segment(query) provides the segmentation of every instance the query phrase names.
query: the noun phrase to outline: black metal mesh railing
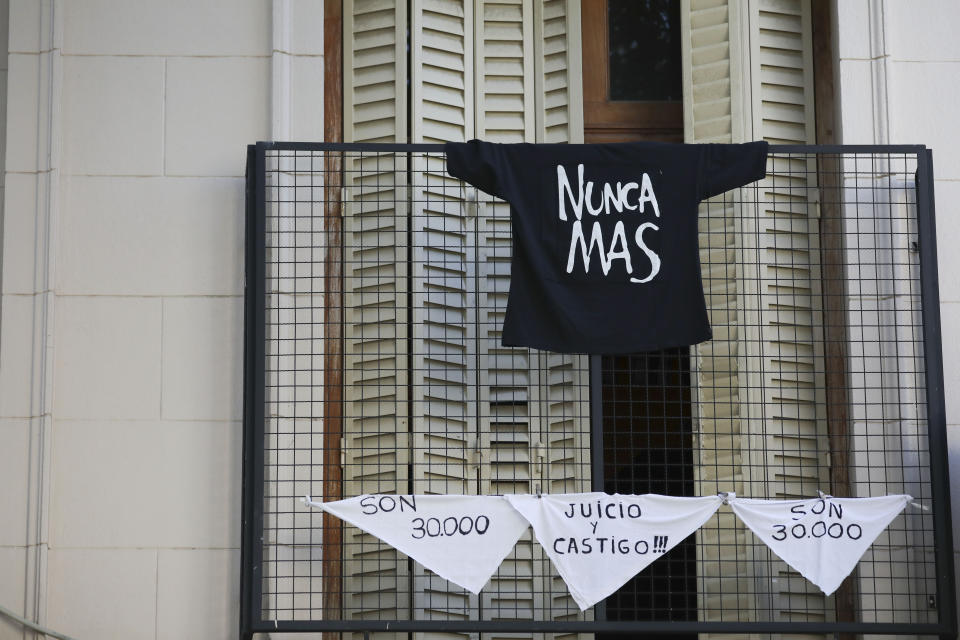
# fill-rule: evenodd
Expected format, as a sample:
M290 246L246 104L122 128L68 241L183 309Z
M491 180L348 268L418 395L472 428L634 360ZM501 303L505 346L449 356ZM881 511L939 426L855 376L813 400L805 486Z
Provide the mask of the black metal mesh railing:
M447 176L442 150L424 145L323 145L265 143L251 148L248 182L248 262L243 623L246 630L354 630L445 631L603 633L629 630L673 633L831 631L939 633L953 624L949 545L939 334L929 161L922 148L772 147L765 180L705 202L700 209L700 265L714 339L693 347L625 356L567 355L501 346L500 333L509 287L511 242L509 206ZM478 597L446 582L382 542L300 503L305 494L325 501L373 493L452 494L562 493L592 491L704 496L724 491L760 498L816 497L818 491L854 498L907 492L928 509L908 508L870 548L843 587L829 598L773 555L723 507L707 524L594 609L581 613L531 533L527 533Z

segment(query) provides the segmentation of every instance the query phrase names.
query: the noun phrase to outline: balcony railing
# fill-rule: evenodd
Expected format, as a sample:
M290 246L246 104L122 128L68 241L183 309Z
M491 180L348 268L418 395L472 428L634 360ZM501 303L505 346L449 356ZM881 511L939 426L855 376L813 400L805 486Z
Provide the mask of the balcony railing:
M955 634L956 616L948 488L931 155L920 146L772 146L765 180L709 200L700 209L700 266L714 339L695 347L617 357L567 355L501 346L499 334L509 288L511 244L509 206L447 176L442 146L258 143L248 154L243 550L241 633L288 631L507 633L814 633ZM582 613L529 533L478 597L450 584L379 541L301 504L302 495L331 500L371 493L456 494L562 493L588 491L706 495L724 491L760 498L910 494L928 510L907 509L871 547L841 589L829 598L779 560L723 507L707 524L600 605Z

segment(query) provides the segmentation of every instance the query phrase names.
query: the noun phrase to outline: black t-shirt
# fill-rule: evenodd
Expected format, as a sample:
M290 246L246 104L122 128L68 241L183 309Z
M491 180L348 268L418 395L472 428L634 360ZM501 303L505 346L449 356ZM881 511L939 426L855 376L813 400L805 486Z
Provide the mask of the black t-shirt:
M498 144L475 141L445 144L448 173L510 203L513 243L510 290L503 331L503 344L572 353L629 353L698 343L712 338L702 288L698 246L697 212L699 201L764 177L768 143L682 145L663 143L623 143L590 145L556 144Z

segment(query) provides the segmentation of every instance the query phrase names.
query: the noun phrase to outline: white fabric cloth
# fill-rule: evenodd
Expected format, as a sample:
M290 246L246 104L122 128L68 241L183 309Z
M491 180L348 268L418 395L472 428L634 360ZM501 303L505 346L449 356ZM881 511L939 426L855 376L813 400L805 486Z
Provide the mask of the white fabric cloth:
M723 500L718 496L692 498L663 496L650 494L640 496L598 493L548 495L509 495L505 497L533 527L535 536L550 558L581 610L585 610L610 594L701 526L716 512Z
M912 498L906 494L869 498L837 498L829 496L804 500L773 500L734 498L728 501L735 513L775 554L828 595L835 591L846 576L850 574L866 550Z
M318 503L307 500L307 504L324 510L376 537L412 558L441 577L476 594L481 590L528 527L528 523L502 497L451 495L365 495L334 502Z

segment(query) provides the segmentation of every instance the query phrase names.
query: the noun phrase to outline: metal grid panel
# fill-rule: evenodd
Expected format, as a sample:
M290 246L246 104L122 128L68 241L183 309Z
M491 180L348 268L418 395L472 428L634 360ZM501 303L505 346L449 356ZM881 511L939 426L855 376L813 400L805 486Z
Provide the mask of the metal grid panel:
M592 358L501 347L499 332L508 292L511 243L508 206L446 176L443 153L431 146L259 145L259 164L251 164L248 223L248 336L244 628L302 630L330 628L429 630L526 630L833 631L871 622L870 630L909 633L943 631L952 583L936 573L936 541L949 540L942 489L945 472L930 439L943 437L927 375L939 372L939 325L922 306L920 264L936 265L933 241L919 242L918 210L932 240L932 201L917 203L929 165L917 149L773 148L766 180L706 202L700 212L701 271L715 339L700 346L632 356ZM446 582L386 545L298 502L305 494L332 499L370 493L554 493L593 490L692 496L730 489L748 497L812 497L818 489L849 497L909 492L931 511L908 510L874 543L844 587L829 599L775 557L723 507L709 523L593 610L581 614L544 554L527 534L478 598ZM932 363L924 358L925 322L937 351Z

